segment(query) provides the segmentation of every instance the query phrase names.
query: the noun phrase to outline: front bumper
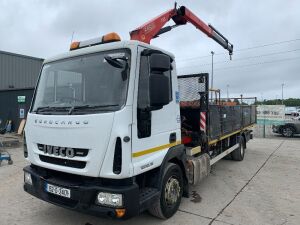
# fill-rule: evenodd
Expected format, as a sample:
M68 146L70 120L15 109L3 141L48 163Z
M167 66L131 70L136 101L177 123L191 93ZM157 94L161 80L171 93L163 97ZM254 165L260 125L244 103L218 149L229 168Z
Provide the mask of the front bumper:
M139 214L139 192L138 185L134 183L125 186L121 185L102 185L91 181L82 183L77 180L68 179L67 174L66 175L66 179L60 179L46 175L37 169L31 166L26 166L23 170L31 174L32 182L32 186L24 182L24 190L30 194L40 199L59 206L70 209L86 213L97 216L102 216L116 218L116 208L113 208L104 206L100 206L95 203L98 192L118 193L123 194L123 206L119 208L125 209L124 219L132 217ZM71 198L62 197L49 193L45 191L45 184L47 183L70 189L71 191Z

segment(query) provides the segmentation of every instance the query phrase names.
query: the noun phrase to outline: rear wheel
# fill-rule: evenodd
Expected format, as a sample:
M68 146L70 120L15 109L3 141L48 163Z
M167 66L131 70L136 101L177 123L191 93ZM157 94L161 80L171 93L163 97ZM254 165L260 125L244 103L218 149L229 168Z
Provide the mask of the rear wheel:
M245 146L244 139L241 135L239 143L239 147L231 153L231 156L233 160L238 161L242 161L244 158L245 150Z
M162 182L160 198L158 198L152 206L148 209L149 213L156 217L163 219L165 219L169 218L174 215L177 211L181 202L182 195L183 191L183 177L181 169L177 164L172 163L168 163L165 169L164 176L163 174Z
M283 128L282 131L282 135L285 137L293 137L293 136L295 132L294 128L289 126L287 126Z
M231 154L226 155L223 159L228 160L232 160L232 158Z

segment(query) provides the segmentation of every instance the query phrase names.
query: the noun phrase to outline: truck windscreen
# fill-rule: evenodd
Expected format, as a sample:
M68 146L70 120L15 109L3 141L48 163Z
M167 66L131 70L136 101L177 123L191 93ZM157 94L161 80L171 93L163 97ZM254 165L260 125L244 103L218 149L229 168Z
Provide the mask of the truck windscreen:
M130 60L130 56L129 51L123 50L111 51L79 56L49 63L44 65L41 73L37 88L33 106L31 111L35 113L46 114L85 114L109 111L115 111L121 109L126 102Z

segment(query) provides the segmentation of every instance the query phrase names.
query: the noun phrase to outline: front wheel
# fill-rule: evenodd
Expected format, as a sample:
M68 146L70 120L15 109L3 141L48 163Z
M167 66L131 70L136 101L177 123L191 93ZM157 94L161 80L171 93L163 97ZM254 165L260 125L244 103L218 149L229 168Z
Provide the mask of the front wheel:
M282 135L285 137L293 137L293 136L295 132L293 128L289 126L285 127L282 129Z
M156 199L155 203L148 209L149 213L158 218L165 219L172 217L177 211L181 202L182 195L183 191L183 177L181 169L177 164L172 163L168 163L165 169L164 176L163 174L162 182L160 198Z

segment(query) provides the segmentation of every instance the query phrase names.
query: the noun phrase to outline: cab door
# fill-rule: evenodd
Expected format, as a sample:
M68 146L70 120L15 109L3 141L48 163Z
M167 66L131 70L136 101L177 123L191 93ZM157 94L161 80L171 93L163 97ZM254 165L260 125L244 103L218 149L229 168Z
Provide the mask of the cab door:
M169 91L170 91L168 103L160 108L150 107L150 77L151 73L150 66L151 55L145 48L139 47L138 52L138 58L136 74L135 85L133 112L132 139L132 160L134 168L134 174L136 175L157 167L161 164L169 148L180 143L180 125L179 98L176 102L176 92L178 92L177 81L175 69L175 64L173 63L169 70L163 72L160 75L168 78ZM160 90L156 91L159 95ZM173 61L170 56L170 62Z

